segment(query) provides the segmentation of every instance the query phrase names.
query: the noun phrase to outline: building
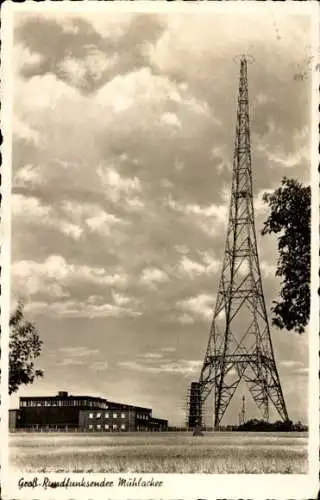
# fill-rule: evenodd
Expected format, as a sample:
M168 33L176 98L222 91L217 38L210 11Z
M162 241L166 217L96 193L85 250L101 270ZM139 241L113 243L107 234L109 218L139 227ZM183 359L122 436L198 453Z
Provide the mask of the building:
M76 396L70 395L66 392L62 391L55 396L45 397L20 397L19 410L9 410L9 430L21 429L30 430L64 430L116 432L141 431L165 431L168 427L168 421L152 417L152 409L114 402L101 398L86 396Z
M168 421L163 419L155 418L152 417L149 422L149 429L147 430L156 431L168 431Z
M85 410L80 410L79 415L79 428L82 430L97 431L146 431L151 430L149 423L152 419L152 410L150 409L112 402L108 402L105 411L95 409Z

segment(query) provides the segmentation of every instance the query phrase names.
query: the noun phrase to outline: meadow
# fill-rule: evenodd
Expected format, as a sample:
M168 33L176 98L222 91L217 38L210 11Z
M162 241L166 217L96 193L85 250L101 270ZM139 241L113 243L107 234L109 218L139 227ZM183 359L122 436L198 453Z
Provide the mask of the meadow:
M109 434L63 433L16 433L10 435L10 464L17 472L80 472L111 473L258 473L308 473L307 450L307 435L303 433L264 433L212 432L196 438L189 433L113 433Z

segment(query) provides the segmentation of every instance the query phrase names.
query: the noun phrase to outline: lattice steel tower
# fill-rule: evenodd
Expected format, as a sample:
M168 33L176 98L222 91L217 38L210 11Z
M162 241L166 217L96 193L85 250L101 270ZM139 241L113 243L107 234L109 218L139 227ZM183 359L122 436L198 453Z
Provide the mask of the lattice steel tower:
M288 420L288 415L275 362L262 286L258 255L254 217L251 160L247 74L247 58L242 57L240 63L240 76L235 143L233 165L232 190L229 213L229 219L222 270L213 319L210 331L209 340L199 380L199 387L201 398L200 412L196 420L201 423L204 403L210 394L214 394L214 425L217 429L241 380L245 381L254 400L261 411L264 419L269 420L269 405L273 404L282 420Z

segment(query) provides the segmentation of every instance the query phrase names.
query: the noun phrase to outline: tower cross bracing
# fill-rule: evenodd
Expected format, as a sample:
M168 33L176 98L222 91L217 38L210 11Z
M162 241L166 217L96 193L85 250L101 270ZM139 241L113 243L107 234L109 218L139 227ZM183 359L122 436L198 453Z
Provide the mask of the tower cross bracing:
M201 402L198 415L194 416L197 423L201 426L203 408L208 396L213 393L214 399L214 427L218 427L241 380L245 381L252 396L264 419L268 421L270 404L274 406L282 420L289 420L275 361L262 285L255 228L254 216L248 95L247 66L246 58L242 57L240 63L240 78L237 111L237 119L234 152L231 197L229 212L229 218L222 269L208 343L199 380L199 387Z

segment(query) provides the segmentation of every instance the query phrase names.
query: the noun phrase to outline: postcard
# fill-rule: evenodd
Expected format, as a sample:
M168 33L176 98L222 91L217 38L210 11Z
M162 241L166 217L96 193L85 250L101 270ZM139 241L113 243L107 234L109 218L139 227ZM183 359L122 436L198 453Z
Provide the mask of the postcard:
M180 499L262 498L287 499L316 498L318 492L319 306L318 300L319 238L318 148L319 60L318 5L313 2L166 2L162 1L66 2L5 2L2 13L2 71L1 304L1 482L3 499Z

